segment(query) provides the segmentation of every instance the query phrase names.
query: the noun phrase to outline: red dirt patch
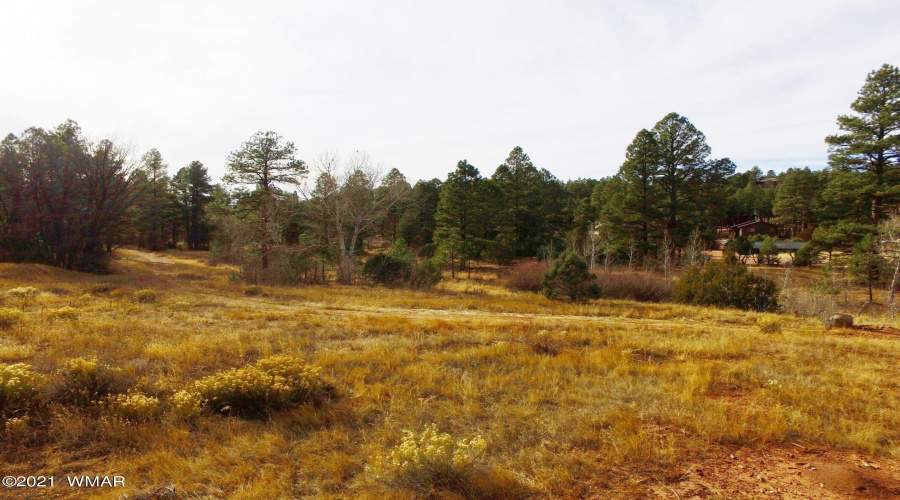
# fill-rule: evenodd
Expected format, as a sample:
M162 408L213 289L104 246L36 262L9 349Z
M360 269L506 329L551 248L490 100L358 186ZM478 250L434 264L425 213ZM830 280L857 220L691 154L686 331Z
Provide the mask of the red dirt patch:
M807 448L796 445L791 449L773 448L762 450L735 449L719 451L687 466L686 473L667 485L657 481L646 483L651 493L661 498L699 499L712 498L767 498L791 500L800 499L900 499L900 464L892 461L871 459L855 453Z

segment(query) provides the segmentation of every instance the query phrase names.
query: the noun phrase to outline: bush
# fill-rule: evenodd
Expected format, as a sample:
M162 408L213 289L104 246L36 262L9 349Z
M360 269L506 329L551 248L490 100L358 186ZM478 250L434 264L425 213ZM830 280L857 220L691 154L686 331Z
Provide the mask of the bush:
M770 280L750 273L745 266L732 259L724 261L711 261L703 267L693 267L683 274L674 289L674 299L678 302L690 304L740 308L745 310L776 311L778 306L776 285Z
M67 306L61 308L49 310L46 312L48 320L69 320L73 321L78 319L80 316L80 312L78 309L71 307Z
M368 260L363 267L363 274L372 281L379 284L390 286L395 285L407 280L409 277L409 266L408 262L392 255L383 253L376 255Z
M119 394L108 399L107 408L109 413L123 420L135 422L151 420L159 417L161 408L160 402L158 398L137 393L131 393L129 394Z
M266 417L270 410L278 410L300 404L320 404L332 395L332 387L319 378L320 369L306 364L300 360L286 356L273 356L259 360L254 366L247 366L218 373L195 382L193 391L201 396L205 407L216 412L252 417Z
M90 293L101 294L107 294L115 290L116 290L116 286L110 283L98 283L93 285L89 289Z
M201 414L203 403L203 398L199 393L190 391L183 390L175 393L172 398L172 407L173 415L177 418L185 420L192 420Z
M144 303L152 303L157 301L157 295L155 291L150 289L142 289L135 292L135 298L137 302Z
M780 333L782 330L782 326L779 318L770 316L765 316L758 319L756 323L761 333Z
M120 371L101 364L95 359L74 358L68 361L61 371L62 382L54 391L54 399L64 403L82 407L90 407L94 403L102 402L113 396L125 393L134 384L131 379L123 375Z
M662 302L671 301L673 296L674 281L668 278L660 277L645 273L631 272L627 273L599 273L596 279L602 297L610 299L631 300L646 302Z
M433 243L429 243L424 245L419 249L417 253L419 258L426 259L431 259L436 255L437 245Z
M38 400L39 393L45 378L39 374L32 372L30 366L23 363L9 364L2 363L0 367L0 414L7 415L14 411L29 407Z
M401 443L387 454L375 456L367 471L377 480L398 486L411 488L421 492L428 492L434 489L447 490L460 492L468 490L474 476L472 466L483 453L486 447L486 441L480 436L476 436L469 440L456 440L448 434L438 432L435 424L430 424L420 435L410 431L406 431Z
M762 240L758 255L760 262L766 265L779 265L780 263L779 251L776 246L778 239L774 237L768 237Z
M25 300L33 298L37 295L37 289L33 287L27 286L25 287L20 287L11 289L6 292L8 296L16 298Z
M413 263L410 269L408 281L409 286L416 289L423 288L430 288L439 282L442 278L441 266L433 259L424 259Z
M0 308L0 329L7 330L22 322L24 316L23 312L17 309L2 307L4 308Z
M538 292L542 291L542 280L544 275L548 270L551 264L547 261L527 261L516 265L507 271L506 282L508 287L512 289L521 291Z
M802 247L796 252L793 265L799 267L804 267L812 265L816 262L820 249L812 243L808 243Z
M8 441L17 442L21 442L26 440L31 432L31 428L30 424L31 420L28 416L9 418L5 424L5 436Z
M569 298L572 302L586 298L597 298L600 293L599 287L595 281L593 275L589 272L587 264L583 258L571 252L566 252L553 262L542 278L543 293L549 298Z

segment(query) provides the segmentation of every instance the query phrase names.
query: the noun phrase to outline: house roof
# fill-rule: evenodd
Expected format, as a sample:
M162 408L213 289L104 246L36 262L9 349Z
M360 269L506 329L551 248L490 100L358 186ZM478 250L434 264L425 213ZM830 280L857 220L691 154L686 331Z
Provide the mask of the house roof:
M771 223L758 220L752 220L754 221L749 221L729 226L729 229L736 229L749 226L756 224L766 224L775 226Z
M775 242L775 248L779 250L785 250L794 251L798 250L807 244L807 242ZM753 244L753 249L759 250L762 246L763 242L757 242Z

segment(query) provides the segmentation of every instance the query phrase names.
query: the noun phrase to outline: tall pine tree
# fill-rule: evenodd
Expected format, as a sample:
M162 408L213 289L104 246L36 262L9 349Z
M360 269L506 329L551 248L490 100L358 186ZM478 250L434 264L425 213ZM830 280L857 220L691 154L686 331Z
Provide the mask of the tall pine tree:
M826 137L830 152L829 162L833 167L866 173L871 188L871 220L876 224L883 219L886 205L894 203L900 198L900 126L900 69L886 64L879 69L870 73L856 100L851 104L854 115L840 115L837 120L840 129L846 133Z

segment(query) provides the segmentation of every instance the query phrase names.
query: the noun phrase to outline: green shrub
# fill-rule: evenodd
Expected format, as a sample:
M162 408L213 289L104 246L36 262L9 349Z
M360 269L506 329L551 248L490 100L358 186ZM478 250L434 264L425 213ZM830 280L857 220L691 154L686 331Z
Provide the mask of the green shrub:
M767 237L762 240L760 249L759 250L759 261L766 265L779 265L780 263L779 251L776 246L778 239L774 237Z
M442 278L442 273L441 266L433 259L423 259L411 264L408 279L408 285L413 288L430 288L438 283Z
M120 371L101 364L95 359L74 358L68 361L61 371L62 381L53 391L55 400L81 407L90 407L94 403L102 402L113 396L125 393L133 385L133 381Z
M590 272L587 264L583 258L571 252L565 252L553 262L542 278L542 286L544 294L549 298L554 299L567 298L574 302L586 298L595 298L599 296L600 291L594 277Z
M157 298L157 295L155 291L150 289L144 289L136 291L134 296L138 303L149 303L156 302Z
M7 330L22 322L24 316L23 312L17 309L2 307L4 308L0 308L0 329Z
M303 361L287 356L273 356L259 360L255 365L225 371L205 378L194 383L193 391L201 396L205 407L212 411L251 417L266 417L271 410L278 410L300 404L320 404L331 396L332 387L319 378L320 368L307 365Z
M23 363L9 364L1 363L0 368L0 414L7 415L14 411L26 408L37 401L45 378L39 374L32 372L30 366Z
M703 267L693 267L683 274L674 289L674 299L678 302L690 304L737 308L746 310L775 311L778 306L776 285L770 280L753 274L743 265L732 258L724 261L711 261Z
M363 267L363 274L372 281L379 284L390 286L397 285L409 278L410 271L408 262L402 259L389 254L378 254L368 260Z
M804 267L812 265L816 262L820 251L818 247L811 243L807 243L796 252L793 264L798 267Z

